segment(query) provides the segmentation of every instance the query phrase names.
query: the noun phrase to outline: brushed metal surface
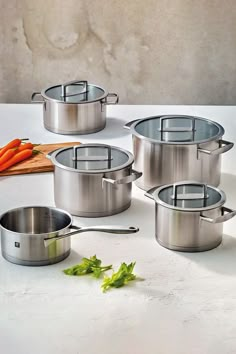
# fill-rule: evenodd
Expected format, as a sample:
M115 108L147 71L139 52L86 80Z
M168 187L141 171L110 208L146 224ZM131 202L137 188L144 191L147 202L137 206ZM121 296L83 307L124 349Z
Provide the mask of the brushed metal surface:
M198 211L192 212L186 212L170 209L156 203L155 204L155 232L156 240L164 247L174 250L186 252L196 252L209 250L219 245L222 241L223 223L214 224L205 221L201 219L201 215L203 215L212 218L218 218L221 214L221 207L206 211L202 213Z
M81 104L68 104L54 101L50 100L45 100L43 104L43 117L44 125L46 129L55 133L62 134L87 134L96 132L101 130L105 127L106 123L106 105L100 101L92 102Z
M143 175L135 182L137 186L145 190L151 189L153 187L173 183L184 180L193 180L215 186L219 185L220 181L221 159L221 155L212 155L199 152L197 144L187 145L171 145L151 142L147 140L141 139L133 134L134 169L143 172ZM199 147L206 149L213 150L220 146L217 141L210 141L212 142L200 144Z
M52 264L66 258L69 254L71 246L71 238L62 239L45 248L44 243L44 238L62 235L66 233L70 230L72 220L69 214L61 210L54 208L35 206L30 207L24 207L11 210L2 215L0 220L1 236L1 245L2 255L8 260L12 261L17 264L26 265L41 265Z
M104 181L103 178L114 179L114 180L123 178L132 174L132 170L131 165L121 170L105 173L98 173L94 174L90 173L82 173L74 171L69 171L55 165L54 176L54 196L55 204L57 207L65 209L73 215L88 217L96 217L112 215L120 212L126 209L130 206L131 202L132 183L114 184Z
M68 251L57 257L53 258L49 258L46 260L35 261L33 260L22 260L21 258L17 258L5 252L2 252L2 256L8 261L15 264L27 266L38 266L51 265L60 262L69 256L71 250L68 250Z
M31 97L31 103L43 103L43 117L44 127L48 130L60 134L87 134L96 132L102 130L106 124L106 105L117 104L119 100L119 96L115 93L108 93L103 89L97 86L87 84L87 81L74 81L66 84L55 86L39 92L34 92ZM75 89L75 84L85 83L86 91L80 98L82 92L78 95L78 91L75 95L74 90L72 94L65 95L66 86L67 87L73 90ZM88 92L90 101L85 100ZM52 96L47 96L47 92L52 92ZM58 90L63 92L63 96L59 95ZM86 90L89 86L89 92Z

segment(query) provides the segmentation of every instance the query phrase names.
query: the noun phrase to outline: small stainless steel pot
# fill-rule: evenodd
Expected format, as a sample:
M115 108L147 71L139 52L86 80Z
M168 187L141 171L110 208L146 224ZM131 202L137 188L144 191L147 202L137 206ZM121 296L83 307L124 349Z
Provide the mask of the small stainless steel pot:
M223 206L226 200L224 192L214 187L193 181L185 181L177 183L163 186L157 188L153 188L145 194L155 200L155 233L157 241L163 246L176 251L191 252L206 251L218 246L222 242L223 223L236 215L236 211Z
M132 182L139 178L143 174L132 169L133 159L133 155L129 152L120 148L108 145L100 144L82 144L77 146L59 149L53 152L49 157L54 165L54 193L55 205L66 210L74 215L86 217L98 217L111 215L122 212L130 206L131 202Z
M118 103L118 95L114 93L108 93L101 87L90 84L86 81L80 81L76 80L60 85L50 87L40 92L36 92L32 94L31 101L34 103L43 103L43 113L44 127L48 130L60 134L87 134L96 132L102 130L106 124L106 106L112 104ZM39 95L41 99L37 98Z
M139 229L135 227L111 226L102 226L80 227L72 225L72 218L70 214L60 209L50 207L38 206L27 206L13 209L2 215L0 219L1 239L1 246L2 256L7 260L13 263L23 265L37 266L53 264L61 261L67 257L70 253L71 245L71 240L70 236L83 232L92 231L96 231L119 234L134 233ZM76 229L72 233L70 229Z
M221 166L221 154L231 149L234 144L221 139L224 133L223 127L217 123L203 118L180 115L171 116L157 116L140 119L127 123L125 127L131 130L133 137L134 168L143 172L142 177L136 182L137 186L145 190L160 185L172 183L183 180L193 180L215 186L218 186L220 182Z

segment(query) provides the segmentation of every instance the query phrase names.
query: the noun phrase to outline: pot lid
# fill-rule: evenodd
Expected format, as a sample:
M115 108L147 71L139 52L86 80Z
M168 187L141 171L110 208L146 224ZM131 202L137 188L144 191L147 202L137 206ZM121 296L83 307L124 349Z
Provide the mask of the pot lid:
M90 84L86 81L82 80L80 81L77 80L66 83L48 88L41 93L44 98L55 101L67 103L80 103L91 102L103 99L107 94L103 88Z
M201 211L213 209L223 205L226 200L225 193L218 188L197 182L193 181L184 181L173 184L165 185L150 191L154 198L157 203L162 205L168 208L183 211Z
M55 151L51 154L51 160L53 164L59 167L69 170L78 172L91 173L99 173L115 171L127 167L133 163L133 155L129 152L120 148L108 145L102 144L81 144L81 145L65 148L60 149Z
M168 115L166 116L157 116L149 117L135 121L135 123L130 127L133 133L140 138L149 140L153 142L158 142L166 144L193 144L207 142L222 137L224 130L221 125L213 121L203 118L193 116L181 115Z

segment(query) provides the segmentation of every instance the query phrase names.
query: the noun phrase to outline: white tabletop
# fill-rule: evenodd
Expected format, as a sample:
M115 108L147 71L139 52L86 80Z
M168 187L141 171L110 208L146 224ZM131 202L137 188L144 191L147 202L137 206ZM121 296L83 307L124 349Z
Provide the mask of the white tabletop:
M89 233L72 237L72 251L70 256L62 262L54 265L41 267L25 267L12 264L0 257L0 351L4 354L154 354L227 354L236 352L236 217L224 224L223 243L217 248L208 252L194 253L173 252L162 247L155 241L154 224L154 203L144 196L144 192L133 185L133 195L131 208L122 213L109 217L95 219L74 217L74 224L82 226L86 225L105 224L136 225L140 227L140 232L133 235L116 235L97 233ZM224 139L236 142L236 107L184 106L110 106L108 112L107 127L99 133L83 136L64 136L51 133L43 128L42 109L41 105L0 105L0 146L16 137L24 138L28 137L32 142L45 143L73 141L106 143L122 147L132 151L131 135L122 127L126 121L157 114L190 114L208 118L217 121L225 127ZM52 173L42 173L0 178L0 214L11 208L26 205L45 205L54 206ZM91 256L95 254L106 264L112 263L116 269L123 262L136 261L135 273L146 280L134 282L129 286L102 293L100 287L100 281L87 277L66 277L61 270L80 262L81 258ZM220 187L227 195L227 207L236 208L236 156L235 148L222 156L222 181Z

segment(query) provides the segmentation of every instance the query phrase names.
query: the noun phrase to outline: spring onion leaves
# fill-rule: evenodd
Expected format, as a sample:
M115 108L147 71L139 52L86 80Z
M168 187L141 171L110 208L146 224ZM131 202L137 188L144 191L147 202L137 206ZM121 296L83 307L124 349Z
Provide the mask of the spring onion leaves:
M120 267L117 272L113 272L112 277L104 276L102 285L101 286L103 292L107 291L109 288L113 287L117 288L121 287L125 285L130 281L134 280L136 277L136 275L132 273L135 265L135 262L134 262L127 265L126 263L122 263Z
M102 266L102 261L99 259L97 259L96 255L95 255L89 258L82 258L82 259L81 263L73 266L62 271L67 275L78 276L89 274L93 275L95 278L99 278L103 272L112 269L112 265L104 266Z

